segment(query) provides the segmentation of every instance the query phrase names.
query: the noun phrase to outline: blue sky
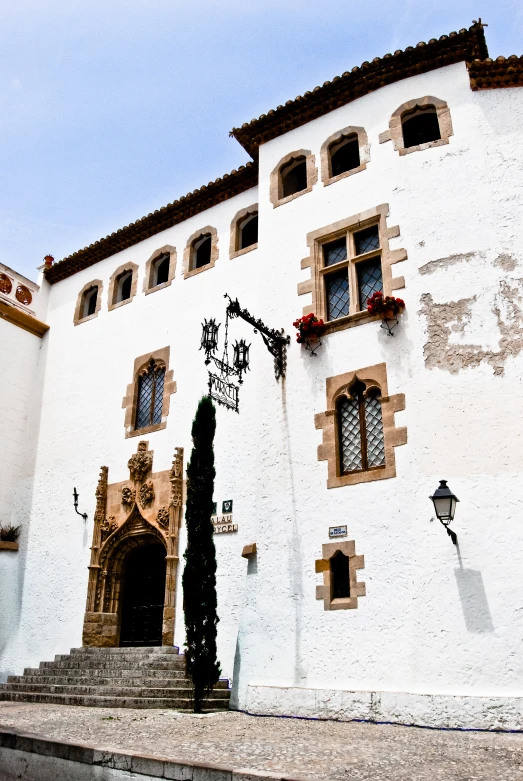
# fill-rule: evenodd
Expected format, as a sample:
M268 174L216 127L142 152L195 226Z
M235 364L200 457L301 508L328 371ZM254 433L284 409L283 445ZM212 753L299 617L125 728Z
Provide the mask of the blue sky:
M0 261L33 278L46 252L59 259L246 162L248 157L235 140L228 137L229 130L368 59L469 25L480 16L489 24L486 33L491 56L523 54L523 4L514 0L417 2L286 0L184 0L0 0Z

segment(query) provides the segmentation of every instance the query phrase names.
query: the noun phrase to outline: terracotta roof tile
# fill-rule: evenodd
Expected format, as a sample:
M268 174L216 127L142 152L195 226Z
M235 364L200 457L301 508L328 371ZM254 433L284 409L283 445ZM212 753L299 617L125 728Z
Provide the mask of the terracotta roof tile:
M258 164L250 162L196 190L101 239L63 259L44 272L47 281L53 284L89 267L98 262L136 244L213 206L257 185L258 181Z
M389 84L454 63L464 61L482 60L488 56L488 52L482 25L480 21L465 29L424 42L385 55L366 62L310 91L271 110L239 128L235 128L230 132L253 158L257 160L259 145Z

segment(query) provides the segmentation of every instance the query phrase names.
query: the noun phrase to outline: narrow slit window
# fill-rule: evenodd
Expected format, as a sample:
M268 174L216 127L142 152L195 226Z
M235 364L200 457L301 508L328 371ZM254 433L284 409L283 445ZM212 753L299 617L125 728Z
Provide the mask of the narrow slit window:
M337 405L339 437L339 455L340 471L342 475L357 471L363 471L374 468L386 466L381 402L376 388L367 393L364 383L356 382L350 391L350 395L341 397Z
M360 155L358 138L355 136L353 137L345 138L331 146L329 150L330 154L331 172L332 177L334 177L354 169L359 168L360 164Z
M350 578L349 557L345 555L342 551L336 551L330 559L331 585L331 599L350 598Z
M130 271L125 271L118 277L117 282L117 290L116 303L128 300L131 296L131 291L133 275L133 272L129 270Z
M239 250L244 249L258 243L258 214L250 215L239 225Z
M165 366L160 366L152 358L147 367L142 373L139 378L138 387L138 395L135 428L137 430L153 425L162 423L163 396L165 376Z
M193 247L193 269L199 269L209 264L211 260L212 238L210 234L206 234L194 242Z
M154 269L153 286L157 286L165 283L169 280L170 260L170 254L164 254L159 257L155 262Z
M281 178L282 196L284 198L302 191L307 188L307 170L305 157L301 157L295 160L292 160L281 168L280 173Z
M82 318L86 318L96 313L96 309L98 297L98 287L94 286L85 292L83 302L82 314Z
M422 109L418 108L415 112L405 115L402 119L402 126L404 147L409 148L441 139L441 135L438 117L434 106L429 106Z

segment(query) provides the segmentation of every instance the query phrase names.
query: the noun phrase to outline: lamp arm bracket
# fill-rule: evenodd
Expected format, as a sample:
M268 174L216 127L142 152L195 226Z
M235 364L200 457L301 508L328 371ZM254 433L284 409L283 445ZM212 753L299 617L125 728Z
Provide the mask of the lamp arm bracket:
M255 332L259 332L269 352L274 358L276 378L284 377L286 369L286 354L287 346L290 342L290 336L284 334L283 328L280 332L266 326L261 319L257 319L250 314L247 309L242 309L238 299L232 300L228 294L225 295L229 302L226 310L229 317L239 317L252 326Z

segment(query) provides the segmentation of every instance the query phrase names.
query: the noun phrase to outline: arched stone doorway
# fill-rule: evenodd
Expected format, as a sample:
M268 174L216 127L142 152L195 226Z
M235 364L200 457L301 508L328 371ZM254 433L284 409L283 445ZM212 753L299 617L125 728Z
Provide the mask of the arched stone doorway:
M153 453L149 451L147 442L139 442L137 453L129 459L130 480L108 485L108 467L102 467L96 494L97 506L94 521L92 550L83 637L83 645L103 647L143 645L172 645L174 637L176 576L178 560L178 541L183 499L183 449L177 447L171 470L157 473L152 472Z
M130 551L127 555L123 565L122 580L120 646L162 646L162 630L166 573L165 548L159 544L146 544Z

